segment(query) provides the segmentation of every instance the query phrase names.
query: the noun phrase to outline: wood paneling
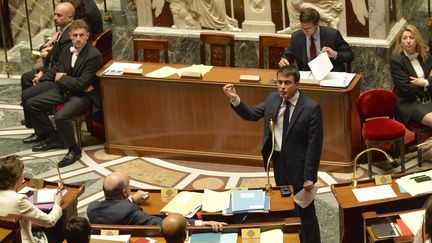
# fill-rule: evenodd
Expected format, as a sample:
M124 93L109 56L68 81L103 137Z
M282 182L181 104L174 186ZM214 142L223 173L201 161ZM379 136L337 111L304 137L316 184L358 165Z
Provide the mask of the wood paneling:
M214 67L209 73L205 74L202 80L184 80L175 75L162 79L153 79L140 76L101 76L102 94L106 132L106 141L105 148L107 153L155 156L160 157L224 163L233 163L259 166L263 165L260 153L262 142L263 121L255 122L244 121L230 108L229 101L222 90L223 84L234 83L241 98L248 105L256 105L263 101L271 91L275 91L277 86L267 84L276 74L275 70L252 69L221 67ZM359 120L355 104L358 96L360 75L358 74L347 89L323 88L316 86L301 86L301 91L321 104L323 113L324 133L324 144L321 159L321 165L351 168L353 158L360 150L361 141ZM261 76L261 83L239 83L240 74ZM146 74L166 64L144 63L142 67ZM170 64L176 69L185 65Z

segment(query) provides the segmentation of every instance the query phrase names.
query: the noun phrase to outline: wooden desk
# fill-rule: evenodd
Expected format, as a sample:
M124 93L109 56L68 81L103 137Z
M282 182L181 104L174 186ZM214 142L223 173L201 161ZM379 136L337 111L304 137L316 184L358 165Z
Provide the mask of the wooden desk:
M300 226L300 222L299 218L290 218L283 221L263 222L264 223L234 224L228 225L223 227L222 233L237 233L239 234L237 242L239 243L244 242L253 242L250 240L241 240L241 228L260 228L262 232L273 229L281 228L284 233L284 242L300 242L299 234ZM131 242L139 238L144 237L150 237L158 242L166 242L161 235L159 226L114 225L92 224L92 234L100 234L101 229L110 230L119 230L120 234L132 234ZM189 234L207 232L212 232L210 227L202 226L200 227L196 226L188 227Z
M0 242L3 243L21 243L20 227L19 222L15 222L8 218L0 217Z
M276 85L266 84L277 75L275 70L215 67L201 79L181 79L176 75L161 79L149 78L138 75L107 76L100 73L114 61L110 61L97 73L101 78L102 103L104 108L105 130L106 136L105 151L110 154L153 156L178 159L235 164L263 166L261 155L263 122L244 122L230 107L229 101L221 88L228 83L234 83L241 99L251 106L263 102L271 91L276 91ZM324 130L324 141L320 165L352 170L352 160L360 150L361 144L360 123L356 107L356 101L359 95L360 74L356 76L347 88L324 88L317 86L301 85L300 90L319 103L322 107ZM260 75L262 83L239 83L240 74ZM156 63L143 63L142 68L146 74L167 64ZM168 64L175 69L186 65Z
M294 209L294 205L293 196L285 197L281 197L279 187L274 187L273 192L270 196L270 213L250 213L245 217L246 214L235 214L232 216L223 216L220 212L212 213L202 212L203 220L212 220L221 221L229 223L254 222L261 222L268 221L283 220L292 216ZM162 201L160 190L149 190L149 199L141 206L144 212L148 214L164 217L165 215L159 211L168 203ZM201 190L196 192L202 192Z
M389 213L379 214L374 211L372 212L365 212L362 214L363 220L364 236L365 242L370 242L372 243L377 242L384 243L386 242L391 243L398 242L396 243L409 242L413 242L414 237L410 236L403 236L405 235L393 237L392 238L380 239L376 238L371 226L372 224L387 223L391 222L396 223L396 219L399 219L400 214L412 212L420 210L425 210L424 209L419 209L404 211L398 211ZM414 236L417 232L413 232Z
M350 183L332 184L331 189L338 202L339 206L340 236L340 241L343 243L364 242L364 234L362 213L368 211L374 211L378 213L387 213L397 211L415 209L420 208L431 194L426 194L414 196L411 196L407 193L400 193L399 189L394 179L391 185L397 196L398 197L364 202L358 202L350 187ZM375 186L374 180L358 181L359 188Z

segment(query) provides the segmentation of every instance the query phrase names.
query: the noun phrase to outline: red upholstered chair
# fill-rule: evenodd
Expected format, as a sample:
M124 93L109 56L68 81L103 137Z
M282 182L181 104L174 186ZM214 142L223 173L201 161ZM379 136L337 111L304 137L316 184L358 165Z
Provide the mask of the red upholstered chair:
M92 109L91 106L90 106L75 117L75 129L77 141L77 144L79 147L81 149L83 145L81 133L81 127L82 123L86 121L86 117L90 115L92 113ZM62 104L58 104L56 108L56 111L58 111L63 108L64 104L65 103L60 103Z
M112 31L111 29L107 29L107 30L101 33L100 33L93 38L92 43L96 48L98 48L102 55L103 59L103 63L105 64L111 60L112 58Z
M362 93L358 99L357 105L362 127L362 136L364 140L365 147L370 149L373 145L386 144L399 145L401 168L403 173L405 170L405 152L404 138L406 130L405 126L401 123L393 119L396 109L396 98L393 92L389 90L378 89L376 90L372 90ZM367 155L369 174L369 178L372 178L372 156L370 152Z
M407 126L408 129L414 132L415 136L415 143L418 144L422 143L425 136L425 135L429 136L429 135L432 131L432 129L429 127L425 126L420 123L414 121L410 121ZM421 167L422 165L423 160L422 153L422 148L418 148L417 152L418 162L418 166Z

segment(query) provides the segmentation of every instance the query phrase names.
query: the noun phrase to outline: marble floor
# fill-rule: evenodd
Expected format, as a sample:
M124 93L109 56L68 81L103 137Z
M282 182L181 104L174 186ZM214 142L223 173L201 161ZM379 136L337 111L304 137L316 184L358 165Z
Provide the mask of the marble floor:
M79 162L61 169L62 176L66 183L85 184L85 193L79 198L78 207L79 214L85 216L86 208L91 201L103 199L102 182L105 176L114 171L126 171L131 177L131 185L136 188L151 189L165 187L174 187L182 189L221 189L239 186L256 187L265 185L266 175L262 168L230 165L223 165L201 162L178 161L154 158L127 156L118 156L106 154L101 143L84 131L84 142L83 155ZM67 150L54 150L41 153L35 153L31 151L31 145L22 144L21 140L33 132L33 131L22 126L20 122L23 117L22 108L20 104L20 87L18 79L0 79L0 156L11 154L21 155L25 163L25 176L30 177L42 178L51 181L57 180L56 164L66 154ZM330 191L330 185L351 180L352 173L334 173L319 171L317 186L319 187L318 194L315 201L323 242L338 242L339 232L338 205L333 195ZM407 161L406 166L408 170L418 170L415 153L407 154ZM401 168L391 169L381 169L387 166L373 166L373 172L377 174L384 174L398 172ZM366 165L362 165L358 170L358 177L363 178L367 177ZM431 158L431 151L425 154L425 158ZM432 163L425 163L425 167L431 167Z

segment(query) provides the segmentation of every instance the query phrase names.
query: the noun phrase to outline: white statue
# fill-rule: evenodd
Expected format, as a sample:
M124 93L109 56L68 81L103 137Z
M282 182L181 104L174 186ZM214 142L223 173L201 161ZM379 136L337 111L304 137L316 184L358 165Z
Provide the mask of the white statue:
M219 30L236 31L241 31L238 27L238 21L228 16L226 12L225 1L223 0L166 0L170 4L170 8L173 15L174 24L173 28L183 28L194 29L198 28L198 23L200 27L202 27ZM155 9L155 17L159 16L165 3L165 0L156 0L152 0L152 8Z

